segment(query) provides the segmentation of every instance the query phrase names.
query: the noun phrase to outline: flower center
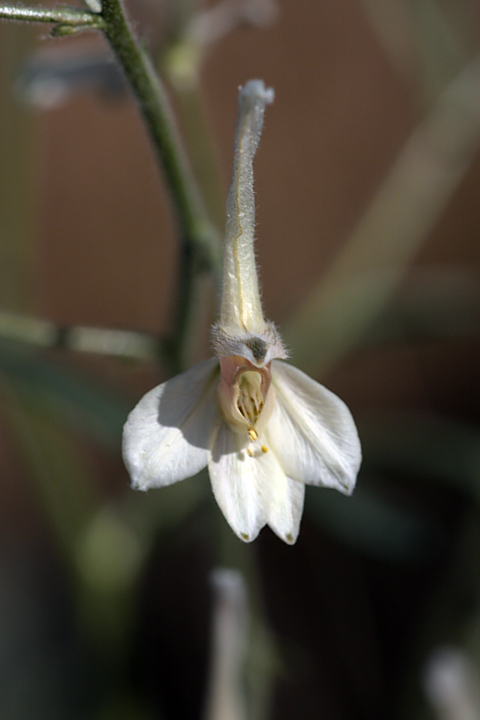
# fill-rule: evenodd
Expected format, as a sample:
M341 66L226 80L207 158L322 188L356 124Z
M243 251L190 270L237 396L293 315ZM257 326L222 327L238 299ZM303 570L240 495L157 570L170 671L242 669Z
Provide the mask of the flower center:
M261 375L255 371L247 371L242 374L239 385L239 395L237 401L237 406L240 413L249 423L253 427L256 423L264 406L261 388Z
M258 369L242 357L233 356L228 358L220 358L221 374L221 379L218 389L218 394L220 409L225 420L235 432L242 433L246 432L250 441L254 442L266 426L272 412L275 396L275 392L270 383L271 376L269 367Z

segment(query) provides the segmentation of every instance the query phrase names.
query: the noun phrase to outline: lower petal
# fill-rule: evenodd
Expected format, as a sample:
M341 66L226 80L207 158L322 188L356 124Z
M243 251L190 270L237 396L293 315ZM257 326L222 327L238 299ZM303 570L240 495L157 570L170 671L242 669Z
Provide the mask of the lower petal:
M289 544L293 544L297 539L300 527L300 523L303 511L305 491L305 485L286 476L273 452L270 457L275 458L276 466L275 481L271 483L268 510L268 525L280 538Z
M224 421L219 426L208 464L210 477L215 498L227 521L236 534L244 541L253 541L266 522L261 491L261 485L248 454L243 436L233 432Z
M263 451L260 441L250 445L246 444L244 438L231 430L223 421L219 427L209 462L209 472L215 497L228 522L236 534L244 541L251 541L255 539L263 526L267 523L279 537L290 544L296 541L303 508L304 486L287 477L273 452Z

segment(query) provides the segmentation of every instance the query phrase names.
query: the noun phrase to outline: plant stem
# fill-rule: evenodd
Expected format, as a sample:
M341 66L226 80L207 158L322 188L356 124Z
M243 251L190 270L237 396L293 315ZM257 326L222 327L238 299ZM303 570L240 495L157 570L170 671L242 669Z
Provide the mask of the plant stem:
M135 40L119 0L104 0L102 14L105 24L104 32L122 67L137 98L142 113L166 176L174 203L181 237L181 260L179 286L175 304L174 329L170 361L170 372L178 372L186 368L188 353L188 335L195 313L196 297L194 282L195 275L205 269L212 271L217 281L219 277L220 259L220 248L216 232L208 217L193 175L187 163L167 96L150 58Z
M211 271L217 283L220 276L220 247L216 231L211 223L184 153L167 96L150 58L136 38L130 26L120 0L104 0L101 11L97 13L80 11L73 8L26 8L0 4L0 18L14 20L53 23L57 24L52 34L66 34L71 30L94 28L103 32L122 68L137 100L169 188L178 224L182 251L180 287L176 301L175 324L171 346L171 369L178 371L184 363L185 336L189 329L195 308L195 293L190 285L196 272Z
M94 13L84 11L71 7L44 8L40 7L25 7L1 4L0 7L0 18L18 21L25 21L45 23L59 23L63 25L78 26L87 26L100 29L102 26L102 21L100 16Z
M175 208L182 239L199 250L205 264L210 267L214 267L218 261L218 252L216 238L200 199L194 180L184 154L167 97L149 56L143 50L134 37L119 0L104 0L101 14L104 22L103 31L122 67L137 99L168 182Z

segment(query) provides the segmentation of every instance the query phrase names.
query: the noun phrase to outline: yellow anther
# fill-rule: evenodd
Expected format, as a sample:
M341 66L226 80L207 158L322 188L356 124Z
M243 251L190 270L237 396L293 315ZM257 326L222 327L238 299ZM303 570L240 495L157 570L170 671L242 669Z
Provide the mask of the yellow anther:
M248 429L248 434L249 438L252 442L256 440L258 437L258 435L253 426L250 426Z
M261 449L263 453L267 453L268 452L268 448L264 445L263 446L262 444Z
M247 454L251 457L255 456L254 455L254 451L252 447L248 446L246 450L247 450Z

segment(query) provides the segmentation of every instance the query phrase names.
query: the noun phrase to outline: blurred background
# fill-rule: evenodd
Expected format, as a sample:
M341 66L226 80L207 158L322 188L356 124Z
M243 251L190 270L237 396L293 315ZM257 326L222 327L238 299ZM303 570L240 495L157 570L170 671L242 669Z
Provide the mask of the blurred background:
M50 40L46 29L3 23L0 30L0 711L1 720L84 718L175 719L475 720L480 717L480 435L479 331L480 129L480 5L478 0L227 0L210 5L179 0L131 0L128 9L138 34L147 42L167 84L185 142L213 221L221 231L232 162L238 85L259 77L276 90L256 160L257 250L266 316L279 325L292 352L292 361L341 396L353 411L365 453L354 497L310 488L297 545L287 548L268 528L248 547L234 537L215 504L206 474L160 491L133 493L120 457L121 430L127 414L144 392L168 377L168 366L158 351L173 329L179 253L168 195L141 120L105 43L96 35ZM208 325L214 317L213 292L204 276L193 361L208 355Z

